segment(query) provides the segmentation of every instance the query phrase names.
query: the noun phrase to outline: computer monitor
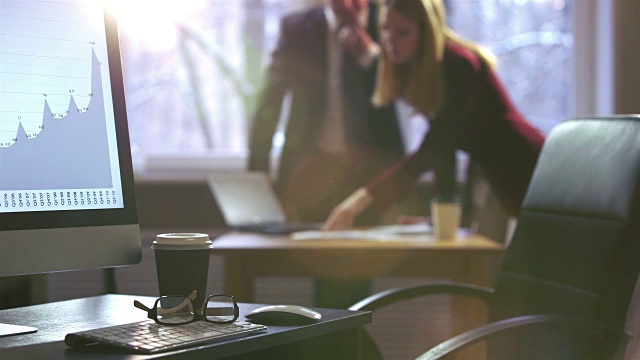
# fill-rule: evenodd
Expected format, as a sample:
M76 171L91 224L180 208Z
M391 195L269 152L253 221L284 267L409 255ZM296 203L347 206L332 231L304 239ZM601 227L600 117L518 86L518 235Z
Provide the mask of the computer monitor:
M117 25L114 18L105 11L103 0L18 1L14 0L0 0L0 276L7 276L117 266L138 263L141 259L141 243L137 216Z

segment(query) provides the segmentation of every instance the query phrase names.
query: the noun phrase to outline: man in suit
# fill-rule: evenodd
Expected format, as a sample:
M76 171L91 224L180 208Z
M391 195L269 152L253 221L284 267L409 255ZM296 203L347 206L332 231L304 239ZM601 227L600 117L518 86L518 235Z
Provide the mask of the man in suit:
M327 4L291 14L283 18L280 36L267 73L266 85L262 92L253 118L249 142L249 170L270 173L270 152L282 109L283 100L289 93L291 102L275 186L289 217L301 221L324 221L337 204L366 180L401 157L404 150L394 106L375 108L370 101L375 82L376 64L380 49L376 42L378 9L366 0L328 0ZM330 307L346 307L368 294L369 281L347 282L330 281L319 279L316 283L316 305ZM372 209L357 218L357 225L368 225L378 222L381 214Z
M266 85L261 94L253 119L249 142L250 153L248 169L270 173L270 151L286 94L291 94L291 103L275 186L289 216L294 219L308 221L324 221L333 207L365 180L403 155L403 146L393 106L374 108L370 101L375 79L377 57L380 50L375 40L377 36L377 7L365 0L328 0L327 4L288 15L282 20L280 36L267 75ZM371 213L362 215L359 224L376 223L379 214Z

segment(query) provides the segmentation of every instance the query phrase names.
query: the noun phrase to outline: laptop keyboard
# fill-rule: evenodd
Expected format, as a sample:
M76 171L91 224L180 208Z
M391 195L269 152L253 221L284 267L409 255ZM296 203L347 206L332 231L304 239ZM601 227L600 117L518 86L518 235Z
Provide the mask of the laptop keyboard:
M219 324L203 321L198 321L184 325L174 326L158 325L152 319L138 322L67 334L64 342L71 347L76 347L96 343L108 344L128 349L135 352L148 354L172 350L215 340L227 340L233 338L245 336L266 330L266 326L242 321L225 324Z

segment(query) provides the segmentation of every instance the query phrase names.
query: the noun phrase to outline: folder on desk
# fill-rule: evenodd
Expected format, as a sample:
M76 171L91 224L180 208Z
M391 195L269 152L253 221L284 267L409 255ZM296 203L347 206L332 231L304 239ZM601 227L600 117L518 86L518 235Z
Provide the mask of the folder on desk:
M232 173L220 173L212 174L207 177L207 183L219 208L225 223L231 228L239 230L273 234L286 234L306 230L319 230L322 224L318 223L296 222L289 221L270 181L264 173L256 172L236 172Z

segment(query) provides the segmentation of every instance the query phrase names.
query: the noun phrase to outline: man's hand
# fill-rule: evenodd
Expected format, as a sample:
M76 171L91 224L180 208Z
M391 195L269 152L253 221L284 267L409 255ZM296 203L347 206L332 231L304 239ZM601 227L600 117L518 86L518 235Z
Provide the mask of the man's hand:
M368 52L371 47L377 46L377 44L371 37L364 28L356 23L350 23L343 26L338 33L338 38L340 42L351 55L356 59L361 58L364 54Z

